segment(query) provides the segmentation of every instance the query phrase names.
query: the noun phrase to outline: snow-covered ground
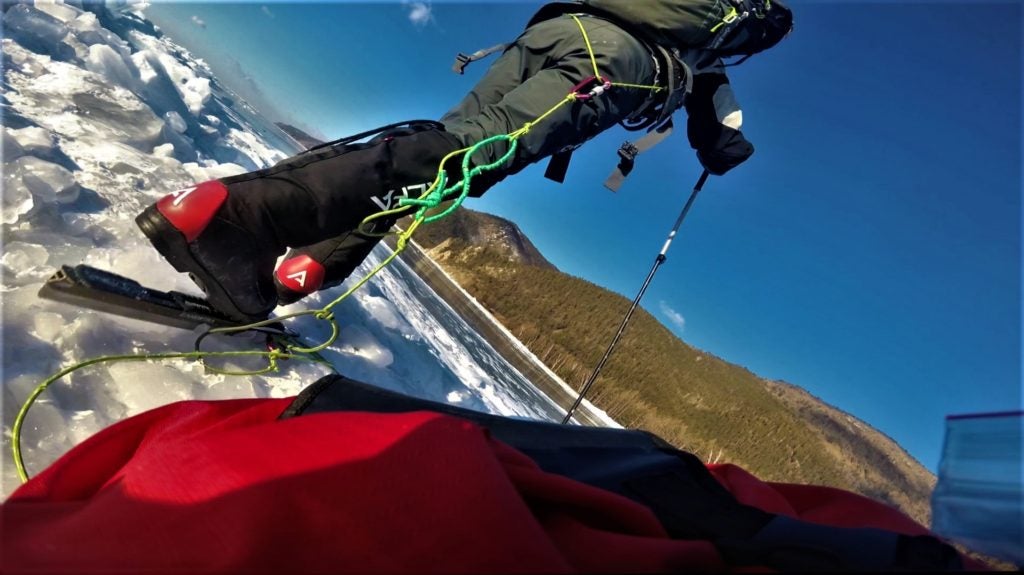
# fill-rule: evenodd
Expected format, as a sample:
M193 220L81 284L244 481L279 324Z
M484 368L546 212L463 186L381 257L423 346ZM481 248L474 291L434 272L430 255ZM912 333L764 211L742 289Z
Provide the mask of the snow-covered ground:
M39 382L66 366L97 356L191 351L196 333L90 311L36 297L41 285L60 265L84 263L140 279L157 289L199 293L197 288L158 256L135 226L134 215L165 194L197 182L266 167L298 151L298 145L215 79L206 64L164 37L136 8L39 2L4 8L3 68L2 319L4 444L2 490L5 497L19 484L10 454L11 426L22 403ZM396 262L334 310L341 326L341 337L322 354L344 375L376 385L477 410L542 419L559 419L561 411L508 364L405 266ZM34 473L101 428L138 412L177 400L292 396L327 372L321 365L287 361L279 374L240 377L208 374L194 361L172 361L102 363L53 383L31 410L22 433L22 449L30 473ZM312 342L323 341L329 332L326 323L304 317L290 326ZM278 311L282 314L328 303L348 287L344 285ZM381 246L360 269L365 272L387 255Z

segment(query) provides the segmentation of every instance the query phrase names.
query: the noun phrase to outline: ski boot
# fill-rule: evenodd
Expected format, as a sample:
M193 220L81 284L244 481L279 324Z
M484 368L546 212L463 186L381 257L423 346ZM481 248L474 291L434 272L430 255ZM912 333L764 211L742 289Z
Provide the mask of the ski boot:
M277 305L277 297L272 277L277 258L284 250L273 245L243 224L233 208L228 188L222 181L212 180L168 195L146 209L136 217L136 223L160 254L178 271L187 273L205 293L211 305L240 321L252 322L265 319Z

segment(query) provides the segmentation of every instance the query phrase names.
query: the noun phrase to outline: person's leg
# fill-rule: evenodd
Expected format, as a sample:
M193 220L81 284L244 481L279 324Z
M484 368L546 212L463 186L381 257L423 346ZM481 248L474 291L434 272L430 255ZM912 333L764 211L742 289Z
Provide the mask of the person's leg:
M535 120L559 102L581 81L594 75L594 66L578 24L569 16L540 23L528 29L497 59L463 100L442 117L441 123L467 147L494 135L510 133ZM506 176L566 147L578 145L615 124L642 104L650 94L646 89L615 88L593 100L568 104L538 124L520 140L516 156L507 166L480 175L472 182L472 195L478 196ZM319 289L341 283L373 248L380 238L345 232L342 236L291 251L275 275L278 296L282 302L292 302ZM654 84L655 68L649 53L636 39L604 20L581 17L591 42L600 75L610 80L636 84ZM496 162L507 150L507 146L499 144L481 150L473 159L476 164ZM322 284L310 279L323 278Z
M508 134L539 118L555 106L583 80L595 76L594 65L579 26L573 18L565 16L532 25L499 59L466 99L441 118L447 129L467 146L497 134ZM590 100L566 104L533 126L529 133L519 138L516 156L508 167L500 171L502 176L515 173L527 166L563 149L579 145L616 124L641 106L651 94L647 89L616 87ZM589 37L599 75L611 81L644 85L654 85L656 71L651 55L639 41L609 22L594 17L579 17ZM495 162L507 151L507 145L497 144L481 150L473 158L475 164ZM499 98L492 86L511 88Z
M445 131L436 129L400 129L387 132L368 143L327 148L297 156L271 168L210 182L166 196L137 217L137 223L156 248L177 270L189 273L206 293L212 305L239 320L264 319L278 303L273 277L275 262L288 246L306 246L353 231L366 216L382 210L381 204L394 196L390 192L415 183L432 182L443 157L460 147L460 142Z
M378 235L367 235L354 230L309 246L290 251L275 272L274 278L280 305L291 304L312 293L338 285L346 279L370 253L383 237ZM390 227L391 222L386 222L387 225L379 224L381 228Z

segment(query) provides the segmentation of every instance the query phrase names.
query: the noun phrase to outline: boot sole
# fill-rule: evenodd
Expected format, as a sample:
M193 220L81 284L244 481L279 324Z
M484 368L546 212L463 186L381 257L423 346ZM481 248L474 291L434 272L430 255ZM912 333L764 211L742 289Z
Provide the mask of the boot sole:
M248 323L265 320L267 315L257 316L248 314L240 310L219 283L192 255L185 236L166 219L155 206L151 205L135 218L136 224L154 247L178 272L187 273L192 280L205 294L211 305L239 321Z

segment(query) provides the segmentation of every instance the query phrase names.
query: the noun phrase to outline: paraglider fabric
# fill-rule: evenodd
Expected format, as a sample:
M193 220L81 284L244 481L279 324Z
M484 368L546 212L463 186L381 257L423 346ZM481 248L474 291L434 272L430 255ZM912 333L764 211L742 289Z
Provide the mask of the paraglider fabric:
M458 417L425 411L395 414L360 412L322 413L280 420L291 398L181 402L154 409L111 426L79 445L14 492L2 506L3 537L0 572L360 572L625 572L729 569L710 541L670 539L650 509L622 496L541 470L528 456L490 437L486 429ZM892 508L854 494L830 488L767 483L733 465L719 465L709 469L740 501L773 512L831 525L879 527L907 534L927 534L927 530Z

